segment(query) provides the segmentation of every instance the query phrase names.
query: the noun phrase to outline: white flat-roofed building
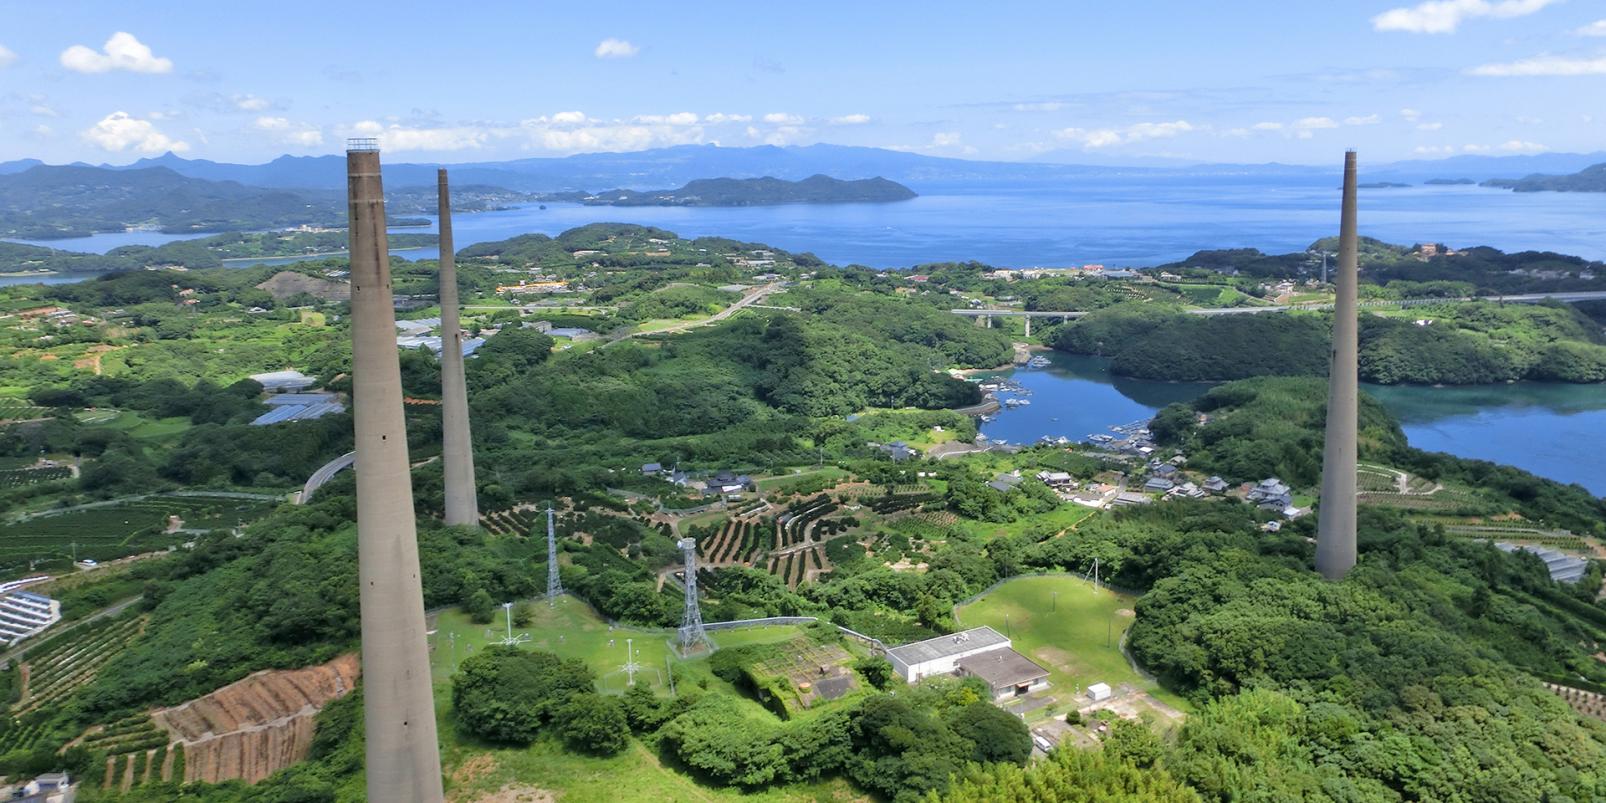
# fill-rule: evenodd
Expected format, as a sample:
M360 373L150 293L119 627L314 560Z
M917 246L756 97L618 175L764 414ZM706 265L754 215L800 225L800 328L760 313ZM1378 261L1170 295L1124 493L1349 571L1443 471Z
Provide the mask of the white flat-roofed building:
M890 648L886 656L896 670L909 684L930 676L953 674L958 668L958 662L964 658L999 649L1011 649L1011 640L987 625L969 630Z
M54 599L23 590L25 586L48 580L49 576L40 576L22 580L0 584L0 645L8 646L39 633L60 620L60 603Z
M262 385L265 391L271 393L294 392L304 390L313 386L317 380L313 378L295 370L280 371L251 375L250 378Z

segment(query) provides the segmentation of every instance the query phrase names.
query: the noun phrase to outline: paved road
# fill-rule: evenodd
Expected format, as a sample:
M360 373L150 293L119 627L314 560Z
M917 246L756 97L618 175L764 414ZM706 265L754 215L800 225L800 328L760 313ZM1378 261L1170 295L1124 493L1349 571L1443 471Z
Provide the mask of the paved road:
M331 479L340 471L354 464L356 457L355 450L342 455L330 461L318 469L308 478L295 504L306 504L310 499L316 490Z
M1539 303L1550 299L1567 303L1606 300L1606 291L1582 291L1492 296L1361 301L1359 308L1404 307L1427 306L1446 303L1477 301L1491 301L1501 303ZM1276 305L1224 308L1195 308L1184 310L1191 314L1203 316L1220 316L1284 312L1292 310L1315 310L1332 309L1332 303L1321 304ZM1013 309L951 309L952 314L973 317L1029 317L1072 319L1084 317L1088 311L1032 311Z
M743 309L756 304L764 298L783 289L782 283L776 282L754 288L730 306L706 319L678 323L663 329L628 333L605 343L600 347L604 348L627 339L641 336L666 334L683 332L693 328L715 324L728 318Z

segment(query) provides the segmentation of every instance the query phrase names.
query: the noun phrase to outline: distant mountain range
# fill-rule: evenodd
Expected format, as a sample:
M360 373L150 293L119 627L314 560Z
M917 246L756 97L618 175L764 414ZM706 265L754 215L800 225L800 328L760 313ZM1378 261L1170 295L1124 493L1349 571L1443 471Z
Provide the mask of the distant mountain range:
M641 190L680 186L697 179L771 177L794 181L821 174L841 179L885 178L923 191L929 187L998 182L1047 183L1082 177L1262 175L1337 175L1341 162L1335 157L1332 166L1265 164L1205 164L1152 158L1139 165L1086 164L1089 155L1060 151L1031 162L995 162L932 156L878 148L818 144L806 146L723 147L712 145L688 145L621 153L597 153L448 165L455 185L477 184L521 192L579 191L608 186ZM264 164L246 165L182 158L170 153L121 166L100 165L115 170L165 167L183 176L270 188L344 190L346 161L342 155L280 157ZM1468 155L1438 160L1416 160L1372 165L1362 164L1367 181L1422 181L1433 178L1507 178L1538 173L1568 173L1606 161L1606 151L1589 154L1550 154L1506 156ZM387 187L434 186L437 163L413 163L387 156L385 168ZM37 159L0 163L0 174L20 172L40 164Z
M901 184L880 177L854 180L843 180L821 175L814 175L800 181L789 181L772 177L744 179L723 178L694 180L677 189L643 191L620 189L582 196L577 200L589 205L626 206L750 206L796 204L855 203L877 203L903 201L917 197L916 193Z
M690 145L639 151L450 165L457 209L468 211L498 208L543 196L582 200L596 187L616 187L603 195L625 199L591 203L706 205L831 202L838 200L897 200L921 192L954 192L1075 185L1086 181L1239 178L1259 176L1319 180L1337 177L1337 159L1333 168L1282 164L1125 166L963 160L875 148L819 144L799 147ZM143 226L168 232L216 232L344 223L344 156L282 157L255 166L182 158L170 153L124 165L46 165L32 158L0 163L0 237L46 240ZM1377 186L1433 180L1480 181L1527 175L1498 186L1585 191L1601 182L1600 171L1558 176L1606 162L1606 153L1495 157L1471 155L1431 161L1408 161L1365 168L1365 180ZM410 216L433 212L437 165L395 161L385 164L387 195L393 215Z
M1561 192L1606 192L1606 162L1590 166L1574 173L1562 175L1542 174L1532 174L1520 179L1493 179L1482 182L1484 186L1507 188L1520 192L1556 191Z
M184 176L167 168L115 171L86 166L32 166L20 172L0 175L0 236L30 239L66 238L142 226L172 233L232 231L342 221L346 215L338 197L311 198L307 193L247 186L231 181L212 181Z

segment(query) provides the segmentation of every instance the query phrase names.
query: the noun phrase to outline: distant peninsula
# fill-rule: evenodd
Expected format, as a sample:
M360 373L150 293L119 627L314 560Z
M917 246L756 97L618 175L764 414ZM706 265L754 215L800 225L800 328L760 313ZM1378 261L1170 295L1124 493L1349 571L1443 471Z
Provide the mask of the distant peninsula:
M1356 185L1360 189L1380 189L1407 188L1412 185L1405 183L1384 181L1376 182L1363 183Z
M1492 179L1482 182L1482 186L1510 189L1519 192L1540 192L1545 191L1568 192L1606 192L1606 163L1600 163L1586 168L1576 173L1563 175L1533 174L1520 179Z
M693 180L677 189L639 191L619 189L576 197L570 193L564 200L577 200L583 204L603 206L691 206L708 207L759 206L793 204L880 203L903 201L917 197L916 193L902 184L880 177L856 180L842 180L823 175L814 175L797 182L771 177L745 179L723 178Z

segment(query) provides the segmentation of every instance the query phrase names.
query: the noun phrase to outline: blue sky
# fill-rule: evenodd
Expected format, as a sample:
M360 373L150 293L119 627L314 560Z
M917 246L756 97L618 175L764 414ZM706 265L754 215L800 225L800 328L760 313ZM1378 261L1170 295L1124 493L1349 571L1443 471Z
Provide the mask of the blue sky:
M962 158L1137 163L1153 158L1326 164L1341 147L1358 147L1374 162L1474 153L1501 154L1602 150L1606 138L1606 4L1597 0L1281 0L1081 2L726 2L220 3L38 2L0 2L0 157L123 162L171 149L190 156L235 162L338 151L347 135L378 134L387 150L421 160L474 161L699 143L730 145L832 143L889 147Z

